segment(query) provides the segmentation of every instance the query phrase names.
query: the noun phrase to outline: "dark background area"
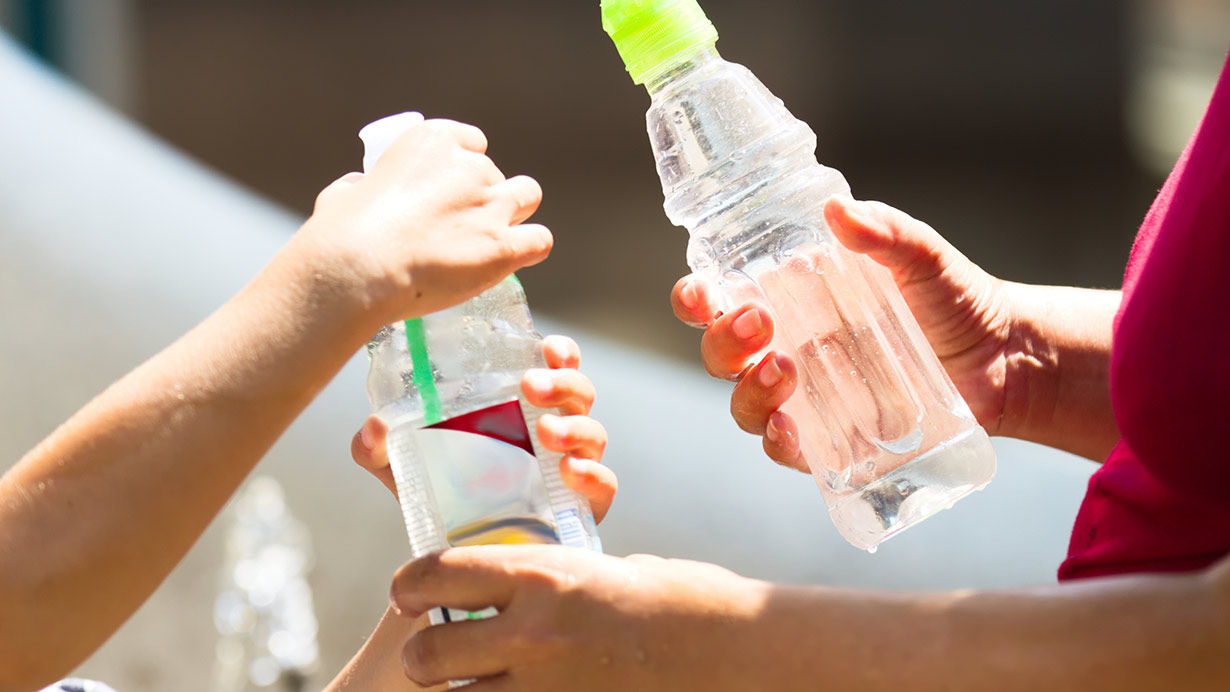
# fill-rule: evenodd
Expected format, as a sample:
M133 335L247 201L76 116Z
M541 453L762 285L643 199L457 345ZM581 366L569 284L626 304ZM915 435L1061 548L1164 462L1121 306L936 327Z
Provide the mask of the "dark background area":
M599 21L598 0L468 0L461 2L282 0L136 0L128 4L131 95L127 108L141 123L196 158L304 215L318 190L359 163L361 151L355 134L363 124L386 114L412 109L477 124L489 134L491 155L507 174L528 173L542 182L546 199L536 219L553 229L557 246L549 262L520 273L535 310L650 348L693 360L698 335L672 318L666 296L683 272L686 233L667 222L644 128L645 91L631 82ZM1131 3L1109 0L998 3L765 0L755 3L709 0L703 4L722 35L717 47L727 59L746 64L820 135L819 158L844 172L858 197L884 200L928 222L988 271L1013 280L1117 287L1132 236L1160 180L1133 162L1125 130L1126 75L1132 38Z

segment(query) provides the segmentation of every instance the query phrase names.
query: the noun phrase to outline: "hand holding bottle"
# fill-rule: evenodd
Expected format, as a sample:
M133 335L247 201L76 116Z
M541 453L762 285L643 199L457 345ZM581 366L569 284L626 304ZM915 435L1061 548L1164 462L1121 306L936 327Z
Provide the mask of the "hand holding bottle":
M553 245L550 232L542 225L524 224L541 203L541 187L527 175L507 178L485 154L488 140L478 128L447 120L432 120L412 128L396 139L369 174L350 173L333 183L319 194L313 215L282 255L294 266L311 268L310 282L329 288L328 294L369 318L370 333L384 324L441 310L477 295L517 269L544 260Z
M580 349L571 338L550 335L543 341L543 351L549 370L535 369L527 372L521 383L522 393L531 405L546 409L559 409L563 416L544 415L537 424L538 439L547 450L564 455L561 460L561 477L571 489L585 496L589 502L596 522L600 522L610 508L618 486L614 471L600 464L607 440L607 433L602 425L588 416L596 394L592 382L577 370L580 362ZM378 416L370 416L352 441L351 450L354 461L371 473L396 495L396 487L385 448L386 425Z
M784 668L765 670L766 653L786 650L775 637L785 619L771 610L774 587L708 563L641 555L619 558L588 551L560 550L551 546L488 545L452 549L419 558L398 569L389 597L404 629L412 618L436 607L473 608L496 604L501 615L484 621L455 622L416 630L400 649L403 673L422 688L457 678L480 678L471 689L546 692L569 690L661 692L779 689Z
M910 309L948 373L981 424L993 435L1000 432L1005 396L1006 354L1011 325L1004 283L975 265L928 225L882 203L856 201L840 195L827 202L824 216L833 234L850 250L864 254L890 270ZM707 370L715 377L740 380L732 396L731 413L742 429L763 436L766 454L778 462L805 472L809 471L799 453L795 422L778 408L791 396L797 382L797 366L787 354L771 351L752 361L772 341L774 326L770 313L750 301L724 314L718 312L716 295L704 280L692 275L680 279L670 295L675 314L687 324L705 328L701 352Z
M999 280L972 262L928 225L886 204L836 197L827 203L824 216L832 232L847 249L863 254L889 269L906 302L955 385L989 434L1017 437L1053 446L1094 459L1102 459L1118 435L1106 398L1110 323L1118 304L1119 292L1062 287L1036 286ZM779 407L791 395L797 382L797 366L787 355L773 352L761 354L773 338L774 325L768 312L748 302L724 314L718 312L716 295L705 281L692 274L679 280L670 295L675 314L685 323L706 329L701 352L707 370L717 378L740 380L731 398L732 415L743 430L765 437L764 449L773 460L807 473L808 469L800 457L794 423Z

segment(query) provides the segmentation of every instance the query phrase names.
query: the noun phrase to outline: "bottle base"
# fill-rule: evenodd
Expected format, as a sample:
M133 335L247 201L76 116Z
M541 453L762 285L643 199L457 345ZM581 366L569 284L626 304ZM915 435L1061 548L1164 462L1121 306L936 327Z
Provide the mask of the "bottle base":
M874 552L878 544L953 504L973 491L982 489L994 477L996 465L995 453L988 436L980 427L975 426L967 433L941 444L857 491L838 498L830 509L830 515L840 534L855 547Z

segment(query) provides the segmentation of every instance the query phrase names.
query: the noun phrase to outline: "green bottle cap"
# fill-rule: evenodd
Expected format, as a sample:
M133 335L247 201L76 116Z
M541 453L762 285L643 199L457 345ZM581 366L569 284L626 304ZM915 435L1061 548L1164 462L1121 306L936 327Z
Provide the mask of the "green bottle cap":
M671 65L674 60L698 47L715 45L719 35L696 0L601 0L603 27L613 40L634 82L641 85L649 77Z

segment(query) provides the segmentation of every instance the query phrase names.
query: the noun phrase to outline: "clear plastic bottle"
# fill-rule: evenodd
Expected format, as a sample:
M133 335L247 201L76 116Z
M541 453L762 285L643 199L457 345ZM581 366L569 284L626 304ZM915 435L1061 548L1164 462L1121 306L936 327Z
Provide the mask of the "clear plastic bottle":
M541 336L535 331L522 287L513 275L462 305L385 327L368 344L370 367L367 388L373 411L388 425L387 449L414 558L449 547L498 543L558 544L601 550L588 501L563 484L559 469L561 455L544 450L537 438L537 421L545 411L528 404L521 395L521 378L528 368L545 367ZM360 133L367 147L365 169L403 131L423 120L418 114L402 114L374 122ZM434 623L483 615L436 611L431 614Z
M722 60L715 48L717 32L694 0L602 0L603 21L636 83L645 85L653 101L646 118L670 220L690 232L687 260L694 272L711 280L729 307L754 299L771 310L777 332L771 348L792 356L800 367L798 390L782 408L797 422L802 452L821 490L837 529L851 544L867 550L989 483L995 472L995 455L989 439L946 374L886 269L844 248L828 230L822 211L827 198L851 190L840 172L816 162L816 136L745 68Z

